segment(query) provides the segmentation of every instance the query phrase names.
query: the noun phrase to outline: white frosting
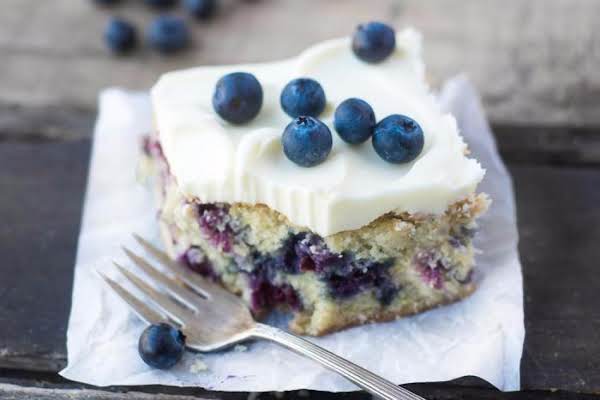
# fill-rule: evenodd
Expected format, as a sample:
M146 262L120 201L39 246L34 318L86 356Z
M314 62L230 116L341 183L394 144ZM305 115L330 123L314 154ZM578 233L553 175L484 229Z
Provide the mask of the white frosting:
M327 41L310 48L294 59L273 63L197 68L165 74L153 88L152 93L156 124L167 160L183 194L207 202L224 202L263 203L287 216L292 223L306 227L324 236L347 230L360 228L381 215L394 210L438 214L444 212L449 205L469 195L483 178L484 172L478 162L465 156L466 146L458 132L455 120L451 115L443 113L425 82L421 51L421 37L416 31L408 29L397 34L397 50L381 64L366 64L354 56L348 38ZM395 113L412 117L422 126L425 138L424 150L414 162L399 165L387 163L374 152L370 141L358 146L351 146L340 140L333 128L332 117L336 106L348 97L362 98L372 106L378 120ZM299 167L285 157L280 140L282 132L290 120L279 105L280 91L291 79L304 76L316 79L324 87L328 106L320 118L330 127L333 138L333 149L325 162L312 168ZM264 95L263 106L258 116L248 124L237 126L222 121L213 110L211 100L217 79L235 70L253 73L262 84Z

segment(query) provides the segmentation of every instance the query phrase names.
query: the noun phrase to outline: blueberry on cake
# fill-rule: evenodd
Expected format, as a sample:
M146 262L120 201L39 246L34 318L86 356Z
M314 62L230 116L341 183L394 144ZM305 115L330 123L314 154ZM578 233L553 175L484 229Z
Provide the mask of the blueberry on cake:
M468 149L458 131L455 119L442 111L425 82L419 34L409 29L397 33L381 23L360 25L353 37L327 41L310 48L294 58L272 63L196 68L164 74L152 90L156 134L145 139L144 149L154 172L159 203L159 225L170 256L243 298L258 318L275 308L291 313L290 329L299 334L318 335L369 322L388 321L462 299L473 292L474 249L471 242L477 230L476 219L488 208L488 197L475 191L485 172L477 161L468 157Z

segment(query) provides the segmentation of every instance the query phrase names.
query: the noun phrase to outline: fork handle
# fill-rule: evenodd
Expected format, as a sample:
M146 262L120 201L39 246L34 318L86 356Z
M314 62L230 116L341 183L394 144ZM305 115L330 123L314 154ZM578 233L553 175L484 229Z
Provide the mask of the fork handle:
M368 392L380 398L387 400L425 400L425 399L357 365L301 337L274 327L262 324L257 324L251 334L252 337L270 340L284 346L301 355L311 358L331 370L338 373Z

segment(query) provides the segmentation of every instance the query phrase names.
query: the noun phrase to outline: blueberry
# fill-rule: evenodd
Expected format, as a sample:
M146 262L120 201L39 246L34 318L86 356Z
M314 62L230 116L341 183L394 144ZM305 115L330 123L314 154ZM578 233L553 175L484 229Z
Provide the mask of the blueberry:
M308 116L317 117L324 110L326 103L326 99L324 90L318 82L309 78L298 78L289 82L284 88L281 93L280 102L283 109L288 115L294 118L301 116Z
M182 49L188 45L190 38L188 29L183 19L174 16L166 15L161 15L153 20L149 26L148 35L148 39L152 47L163 53L172 53Z
M342 102L337 108L334 115L334 126L340 137L349 144L357 144L367 141L373 132L376 122L374 112L368 103L360 99L355 98L351 98Z
M381 278L377 281L374 289L374 293L376 298L382 305L386 306L390 304L393 300L399 290L391 281L388 276L387 279Z
M205 203L198 205L198 221L201 232L209 242L223 252L228 253L232 252L234 241L234 232L231 223L231 218L228 212L229 208L221 204Z
M283 150L288 159L301 166L306 167L310 167L319 164L325 160L329 154L332 148L332 137L329 128L322 122L315 118L308 116L300 116L292 121L284 130L282 137Z
M227 121L236 124L242 124L248 122L257 116L262 106L263 98L263 91L261 85L253 74L242 72L235 72L226 75L219 79L216 85L212 100L213 107L217 114Z
M372 140L373 147L379 156L390 163L406 163L412 161L421 153L424 143L424 135L422 130L418 123L412 119L406 116L394 114L385 118L378 123L375 128Z
M215 12L217 4L217 0L184 0L184 8L192 15L197 18L202 19L208 18L212 16Z
M137 42L137 36L135 28L130 22L119 18L112 18L108 23L105 29L104 36L104 40L107 46L115 53L123 53L132 50L135 46Z
M433 288L438 289L443 289L445 280L443 263L442 265L438 260L435 267L432 267L428 265L423 265L417 264L417 269L420 274L422 279L424 283Z
M140 337L138 345L138 351L143 361L150 366L159 369L168 369L172 367L181 359L185 349L185 337L181 331L170 325L165 323L159 323L148 326L144 331Z
M358 25L353 37L352 46L353 51L357 57L366 62L371 63L377 63L382 61L390 55L395 48L395 31L389 26L379 22L368 22L370 23Z
M191 246L178 258L179 262L186 266L191 270L198 273L203 276L211 279L215 281L218 281L218 276L215 271L212 264L209 259L205 256L204 252L197 246Z
M144 0L147 5L154 8L159 9L163 9L168 8L174 6L177 2L177 0Z

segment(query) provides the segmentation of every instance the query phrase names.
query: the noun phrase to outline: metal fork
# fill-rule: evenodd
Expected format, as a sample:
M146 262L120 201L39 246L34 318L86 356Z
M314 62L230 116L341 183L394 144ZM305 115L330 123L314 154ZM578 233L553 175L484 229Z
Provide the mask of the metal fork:
M137 242L161 264L162 268L158 268L143 258L124 247L126 254L143 273L144 278L116 263L117 268L127 281L141 291L150 302L138 298L116 281L99 271L101 277L136 313L140 318L149 323L168 322L178 327L186 337L186 346L190 349L202 352L209 352L223 349L243 341L255 339L266 339L284 346L301 355L311 358L331 370L347 378L358 386L374 395L387 400L424 400L423 398L305 339L287 332L255 321L248 309L241 299L171 260L166 254L138 235L134 235Z

